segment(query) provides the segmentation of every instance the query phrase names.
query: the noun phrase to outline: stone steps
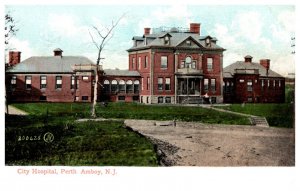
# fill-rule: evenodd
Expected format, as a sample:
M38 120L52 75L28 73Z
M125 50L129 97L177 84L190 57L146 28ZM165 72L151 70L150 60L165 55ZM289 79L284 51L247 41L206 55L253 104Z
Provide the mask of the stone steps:
M269 127L269 125L265 117L252 116L251 119L252 124L256 126L267 127Z

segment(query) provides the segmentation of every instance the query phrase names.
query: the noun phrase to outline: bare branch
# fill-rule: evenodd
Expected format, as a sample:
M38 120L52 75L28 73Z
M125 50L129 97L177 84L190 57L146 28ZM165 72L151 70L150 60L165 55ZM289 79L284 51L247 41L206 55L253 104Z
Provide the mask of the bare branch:
M94 44L97 48L99 50L98 44L96 43L92 35L89 30L88 30L91 38Z
M93 27L97 32L101 38L104 38L100 31L99 31L97 27L93 26Z

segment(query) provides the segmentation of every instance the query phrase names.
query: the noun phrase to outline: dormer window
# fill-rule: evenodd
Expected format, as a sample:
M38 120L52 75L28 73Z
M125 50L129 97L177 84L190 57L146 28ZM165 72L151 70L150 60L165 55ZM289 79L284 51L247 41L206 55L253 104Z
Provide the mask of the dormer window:
M205 42L206 46L211 46L211 42L210 38L206 38Z
M169 36L165 36L164 39L164 43L165 45L169 45L170 44L170 40Z

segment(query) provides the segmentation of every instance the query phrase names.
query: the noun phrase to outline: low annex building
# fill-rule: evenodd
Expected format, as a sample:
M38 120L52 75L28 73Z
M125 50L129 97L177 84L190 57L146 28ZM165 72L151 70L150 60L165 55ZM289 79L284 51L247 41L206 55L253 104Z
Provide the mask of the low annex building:
M14 102L34 102L38 101L57 102L90 102L93 98L93 83L96 65L86 57L78 56L63 56L63 51L59 48L54 50L54 56L33 56L21 62L20 61L21 52L10 52L9 65L14 66L6 71L6 87L7 101Z
M224 68L223 72L224 74L223 86L224 98L224 103L242 103L246 102L259 103L283 103L285 100L285 78L277 73L270 69L270 59L261 59L259 63L252 62L252 56L246 55L244 61L238 61Z

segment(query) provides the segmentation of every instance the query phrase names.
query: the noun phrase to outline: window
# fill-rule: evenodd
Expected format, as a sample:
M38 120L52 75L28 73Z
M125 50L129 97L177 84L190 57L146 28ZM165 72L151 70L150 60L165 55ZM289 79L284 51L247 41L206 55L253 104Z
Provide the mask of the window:
M128 80L126 83L126 93L133 93L133 84L132 80Z
M79 96L75 96L75 101L79 101Z
M191 69L192 67L192 69L196 69L196 61L192 61Z
M170 40L169 36L165 36L164 39L164 43L165 45L169 45L170 44Z
M281 87L281 80L279 80L278 83L278 87Z
M216 79L211 79L211 87L210 85L211 91L216 91Z
M118 101L125 101L125 96L118 96Z
M158 103L163 103L163 97L158 97Z
M165 90L171 90L170 83L170 78L165 78Z
M90 79L89 78L88 76L84 76L83 75L82 80L86 81Z
M32 77L30 76L25 76L25 81L26 89L29 89L27 90L31 89L31 85L32 81L31 83Z
M252 97L248 97L247 100L249 102L253 102L253 101Z
M208 92L206 91L208 91L208 86L209 80L208 79L204 79L204 91Z
M209 38L206 38L205 42L206 44L206 46L210 46L211 43Z
M180 68L184 68L185 66L185 62L183 61L181 61L180 66Z
M134 96L133 95L132 100L136 102L139 101L139 96Z
M112 93L116 93L117 91L117 81L116 80L112 80L111 87L111 91Z
M187 68L191 68L192 58L189 56L185 58L185 67Z
M171 97L165 97L165 103L171 103Z
M213 68L213 58L207 58L207 68L208 70L212 70Z
M76 76L71 76L71 89L78 89L79 80L78 79Z
M17 77L16 76L12 76L11 81L11 88L13 91L16 87Z
M163 78L158 78L158 90L163 90Z
M110 82L108 80L104 80L104 92L109 93L110 91Z
M148 58L149 57L145 56L144 64L144 68L148 68Z
M125 93L125 81L124 80L120 80L119 85L119 92L121 93Z
M262 78L261 82L261 86L264 87L264 80Z
M251 91L249 92L253 91L252 84L252 80L248 80L247 83L247 91Z
M47 97L45 96L40 96L40 99L38 100L43 101L47 101Z
M168 65L167 64L168 60L167 62L167 56L161 56L161 69L167 69Z
M62 88L62 76L56 76L56 81L55 88L58 89Z
M239 79L240 84L241 83L244 83L244 79Z
M273 80L273 88L275 88L276 84L276 80Z
M139 93L139 82L140 84L139 80L135 80L134 83L134 92L135 94Z
M147 77L147 90L149 90L150 86L150 79L151 78Z
M140 71L141 67L141 57L138 57L138 68Z
M88 101L88 96L82 96L82 101Z
M47 85L47 77L45 76L40 76L40 89L45 89Z
M186 43L189 47L191 45L191 41L189 40L187 40Z
M267 80L267 85L269 88L270 84L270 80Z

